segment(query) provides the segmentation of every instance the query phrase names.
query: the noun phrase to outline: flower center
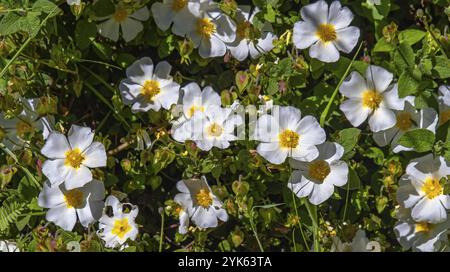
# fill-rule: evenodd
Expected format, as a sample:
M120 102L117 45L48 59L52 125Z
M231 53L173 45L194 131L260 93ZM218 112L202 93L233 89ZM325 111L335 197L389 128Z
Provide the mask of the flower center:
M279 134L279 142L281 147L286 148L295 148L298 146L299 142L299 138L300 138L299 134L291 130L287 129L285 130Z
M177 12L184 8L187 4L188 0L174 0L172 6L172 10L176 11Z
M221 135L222 135L223 129L224 128L220 125L216 123L212 123L208 128L207 132L209 136L218 137Z
M236 33L239 38L242 39L249 39L251 36L252 30L252 26L250 22L248 21L242 21L238 23L237 24Z
M432 226L432 224L425 222L420 222L415 224L415 230L416 234L418 232L429 232L431 230Z
M205 38L210 38L212 34L216 31L216 27L211 21L209 18L201 18L203 19L199 19L197 25L197 30L199 34Z
M64 200L66 204L67 208L81 208L81 207L83 203L84 195L82 191L78 189L73 189L64 193Z
M119 7L120 8L116 8L116 10L114 14L113 13L113 18L116 22L120 23L124 21L128 18L128 11L126 9Z
M193 104L189 110L188 115L189 118L193 116L196 111L199 111L204 112L205 108L202 106L198 106L194 104L194 106Z
M24 121L20 120L19 120L16 125L17 134L20 138L24 138L25 135L32 132L33 131L33 127L28 123Z
M364 92L362 96L362 102L364 107L374 110L378 109L383 99L382 95L379 93L375 91L372 90L368 90Z
M117 235L120 239L124 239L123 238L132 228L128 221L128 218L125 218L121 219L117 219L114 221L114 225L111 233Z
M450 110L446 110L448 111L444 111L440 113L440 124L443 124L450 120Z
M426 179L424 184L421 189L425 194L428 199L433 199L438 196L442 195L443 191L443 188L437 179L430 177Z
M335 28L332 24L320 24L318 28L316 34L322 42L326 42L324 43L335 41L337 38L337 36Z
M78 168L80 167L85 158L81 153L81 152L78 147L74 149L70 150L65 153L65 165L67 165L77 169Z
M209 191L204 189L200 189L196 196L196 199L199 205L203 206L205 208L209 207L212 203L212 198Z
M328 163L326 161L322 160L318 160L309 164L308 172L309 176L315 180L316 181L323 182L324 179L328 176L330 172L330 168Z
M149 100L149 102L154 100L156 95L158 95L160 92L159 82L155 80L146 80L144 83L144 84L141 89L141 93L148 102Z
M406 131L410 129L413 123L412 122L412 121L410 113L406 112L400 112L402 113L398 113L396 119L397 117L396 127L403 131Z

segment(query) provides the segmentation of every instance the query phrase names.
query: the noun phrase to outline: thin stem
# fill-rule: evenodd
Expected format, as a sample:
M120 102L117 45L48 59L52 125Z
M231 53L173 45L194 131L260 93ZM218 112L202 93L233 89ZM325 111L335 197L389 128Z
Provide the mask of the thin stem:
M257 234L256 228L253 221L253 208L251 214L250 218L250 222L252 230L256 239L261 252L264 252L264 249L260 240L259 239L258 232Z
M347 210L348 202L349 195L350 189L349 191L350 183L348 180L347 184L347 188L346 197L344 209L343 217L342 221L345 222Z
M164 229L164 220L165 214L165 210L164 207L161 213L161 222L160 235L159 248L159 252L162 252L163 245Z
M309 215L312 221L313 225L313 235L314 243L313 247L315 252L319 252L320 248L319 242L318 239L318 232L317 213L317 209L316 207L311 205L308 200L304 199L305 205L307 209Z
M345 72L342 76L331 97L328 103L320 117L320 125L323 127L327 116L333 102L337 94L340 87L350 70L352 66L362 47L363 43L362 41L352 59Z

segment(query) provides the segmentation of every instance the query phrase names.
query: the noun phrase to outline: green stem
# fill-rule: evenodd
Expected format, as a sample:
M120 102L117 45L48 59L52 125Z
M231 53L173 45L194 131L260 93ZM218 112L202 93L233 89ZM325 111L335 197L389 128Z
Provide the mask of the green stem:
M345 222L347 210L348 202L349 195L350 189L349 191L350 183L348 180L347 184L347 188L346 197L344 209L343 217L342 221Z
M327 116L333 102L337 94L340 87L350 70L352 66L362 47L363 43L362 41L352 59L345 72L341 78L332 95L328 103L320 117L320 125L323 127Z
M308 200L304 198L304 202L307 209L309 215L313 224L313 236L314 242L313 247L315 252L319 252L320 250L319 240L318 233L317 211L317 207L310 204Z
M163 209L161 213L161 224L160 235L159 248L159 252L162 252L163 245L164 231L164 221L165 213L165 209Z
M252 210L250 218L250 222L252 230L256 239L261 252L265 252L264 251L262 244L260 240L253 221L253 210Z

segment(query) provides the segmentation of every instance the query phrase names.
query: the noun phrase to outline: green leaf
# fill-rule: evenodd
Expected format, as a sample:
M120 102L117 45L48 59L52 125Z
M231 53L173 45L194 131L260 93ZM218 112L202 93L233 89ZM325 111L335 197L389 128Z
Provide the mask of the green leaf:
M348 190L352 190L359 189L361 186L361 181L358 175L355 170L351 167L349 167L348 180L348 184L342 186L342 188Z
M402 145L406 147L412 148L417 152L426 152L431 150L434 144L435 140L435 134L430 131L426 129L418 129L410 131L407 132L399 139L398 144Z
M385 38L383 36L382 38L378 40L378 41L374 47L373 51L376 52L390 52L394 50L395 48L396 47L392 44L387 42Z
M42 12L48 14L50 14L50 17L56 16L61 10L60 8L53 3L47 0L38 0L32 5L33 11Z
M345 151L344 155L345 154L349 153L354 148L358 141L360 136L361 130L357 128L347 128L347 129L340 130L338 134L338 139L337 137L336 142L343 146L343 147Z
M437 76L441 79L443 79L450 78L450 60L443 56L439 56L437 57L436 58L436 63L433 69L437 74Z
M399 41L402 42L408 43L409 45L413 45L421 40L425 37L426 33L424 31L416 29L406 29L408 30L401 31L399 34Z
M409 71L404 71L400 76L398 83L398 93L400 98L402 98L406 96L414 94L418 91L420 82L419 82L411 75Z
M17 14L13 12L9 12L4 16L0 22L0 34L1 36L5 36L10 35L17 32L21 30L21 26L18 22L20 21L22 17Z
M77 44L80 49L84 49L88 47L91 43L91 41L95 39L97 30L96 29L96 24L87 20L80 20L79 22L78 20L75 30L75 40Z

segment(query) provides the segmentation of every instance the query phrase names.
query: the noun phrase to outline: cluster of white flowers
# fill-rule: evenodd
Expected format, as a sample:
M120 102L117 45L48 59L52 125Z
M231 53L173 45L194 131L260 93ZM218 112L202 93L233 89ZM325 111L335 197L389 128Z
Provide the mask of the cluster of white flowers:
M105 214L101 215L104 208L105 189L103 182L93 179L91 168L105 167L107 158L105 148L101 142L94 142L94 133L90 128L72 125L67 137L63 134L55 131L51 132L41 150L42 154L47 158L42 167L42 172L49 179L45 182L38 199L39 206L49 209L46 214L46 219L54 223L65 230L72 231L78 219L85 228L100 219L100 226L111 224L111 228L104 227L101 237L107 242L105 246L114 246L125 243L124 237L134 239L137 232L137 228L134 223L134 218L138 212L135 208L129 216L117 211L117 201L110 197L107 203L113 206L114 218L110 218ZM130 217L130 222L122 218Z

